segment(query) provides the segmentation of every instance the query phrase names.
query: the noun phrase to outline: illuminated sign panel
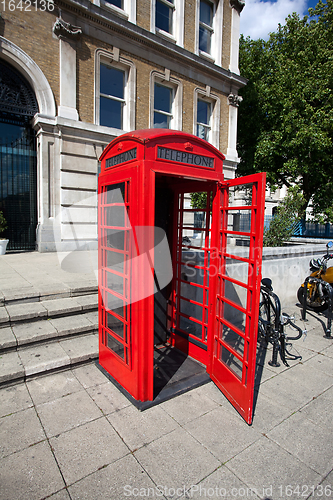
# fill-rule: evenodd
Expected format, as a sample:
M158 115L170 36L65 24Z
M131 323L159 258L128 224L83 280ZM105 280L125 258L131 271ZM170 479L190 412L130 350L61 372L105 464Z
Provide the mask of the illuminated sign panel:
M112 167L136 158L137 148L134 148L130 150L119 154L110 158L106 159L106 163L105 167L108 168Z
M176 162L187 163L185 164L193 165L199 167L203 167L214 168L214 158L203 156L188 152L184 151L180 151L161 147L158 147L158 153L157 155L158 159L162 159L171 161Z

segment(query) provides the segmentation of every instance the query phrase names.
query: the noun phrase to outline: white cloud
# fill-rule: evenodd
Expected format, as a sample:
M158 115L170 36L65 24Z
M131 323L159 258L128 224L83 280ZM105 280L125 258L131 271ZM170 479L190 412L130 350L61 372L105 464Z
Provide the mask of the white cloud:
M257 0L245 0L245 6L240 16L240 31L245 37L250 36L253 40L260 38L267 40L270 32L276 31L279 23L283 25L287 16L293 12L296 12L302 16L307 9L307 0L278 0L274 2Z

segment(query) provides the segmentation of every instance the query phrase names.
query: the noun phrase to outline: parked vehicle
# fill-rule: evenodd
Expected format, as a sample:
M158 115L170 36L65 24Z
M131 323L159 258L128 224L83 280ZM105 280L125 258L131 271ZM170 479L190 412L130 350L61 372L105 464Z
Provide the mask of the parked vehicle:
M330 259L333 259L333 254L328 252L333 246L333 242L331 241L326 244L327 252L321 259L312 259L310 262L310 267L311 273L300 287L298 290L297 295L298 299L302 306L304 306L304 296L306 301L306 308L318 312L324 311L328 308L330 295L333 284L333 267L328 267L328 263Z

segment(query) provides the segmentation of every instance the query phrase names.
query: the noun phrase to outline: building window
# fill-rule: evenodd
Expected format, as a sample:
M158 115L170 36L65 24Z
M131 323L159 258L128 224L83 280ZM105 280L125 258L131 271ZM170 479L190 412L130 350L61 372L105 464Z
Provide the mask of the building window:
M119 69L114 68L105 64L101 63L100 68L100 125L112 127L118 129L123 129L123 108L125 104L124 94L125 82L125 72Z
M156 0L156 4L155 9L156 7L155 18L155 26L159 29L168 33L173 34L173 16L175 7L173 0Z
M194 98L194 119L193 134L207 141L219 149L220 147L219 141L220 119L220 99L210 91L210 87L207 86L205 90L198 88L195 89Z
M124 8L124 1L122 0L106 0L105 4L110 4L115 6L118 7L118 8L123 10Z
M182 47L184 46L184 18L185 0L150 0L151 4L151 17L150 28L152 32L160 35L170 41Z
M170 126L173 117L172 113L173 97L173 89L165 86L155 82L154 91L154 117L153 128L171 128Z
M220 66L222 61L222 42L223 20L223 0L196 0L196 33L195 52L201 56Z
M150 87L150 128L166 128L180 130L182 129L182 85L180 81L170 76L170 73L167 69L165 74L154 71L151 72Z
M214 32L213 27L214 6L211 2L204 0L200 0L199 30L199 50L207 53L211 55L211 44L212 36Z
M115 14L135 24L136 22L136 0L100 0L100 6L105 8L109 10Z
M209 141L210 134L211 128L210 124L211 120L211 110L212 106L211 102L208 102L198 98L197 105L197 126L196 135L204 140Z
M110 53L101 49L96 51L96 55L95 70L96 74L95 79L95 123L121 131L129 131L135 129L135 66L129 61L123 58L119 54L119 50L114 47L114 52Z

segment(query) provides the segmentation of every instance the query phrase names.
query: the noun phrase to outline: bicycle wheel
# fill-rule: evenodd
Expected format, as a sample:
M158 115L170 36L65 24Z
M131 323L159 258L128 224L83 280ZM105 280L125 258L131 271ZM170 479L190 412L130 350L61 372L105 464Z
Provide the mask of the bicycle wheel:
M274 333L277 322L277 314L275 305L272 301L269 296L265 296L261 302L259 306L259 324L258 335L268 343L271 339L271 338Z

